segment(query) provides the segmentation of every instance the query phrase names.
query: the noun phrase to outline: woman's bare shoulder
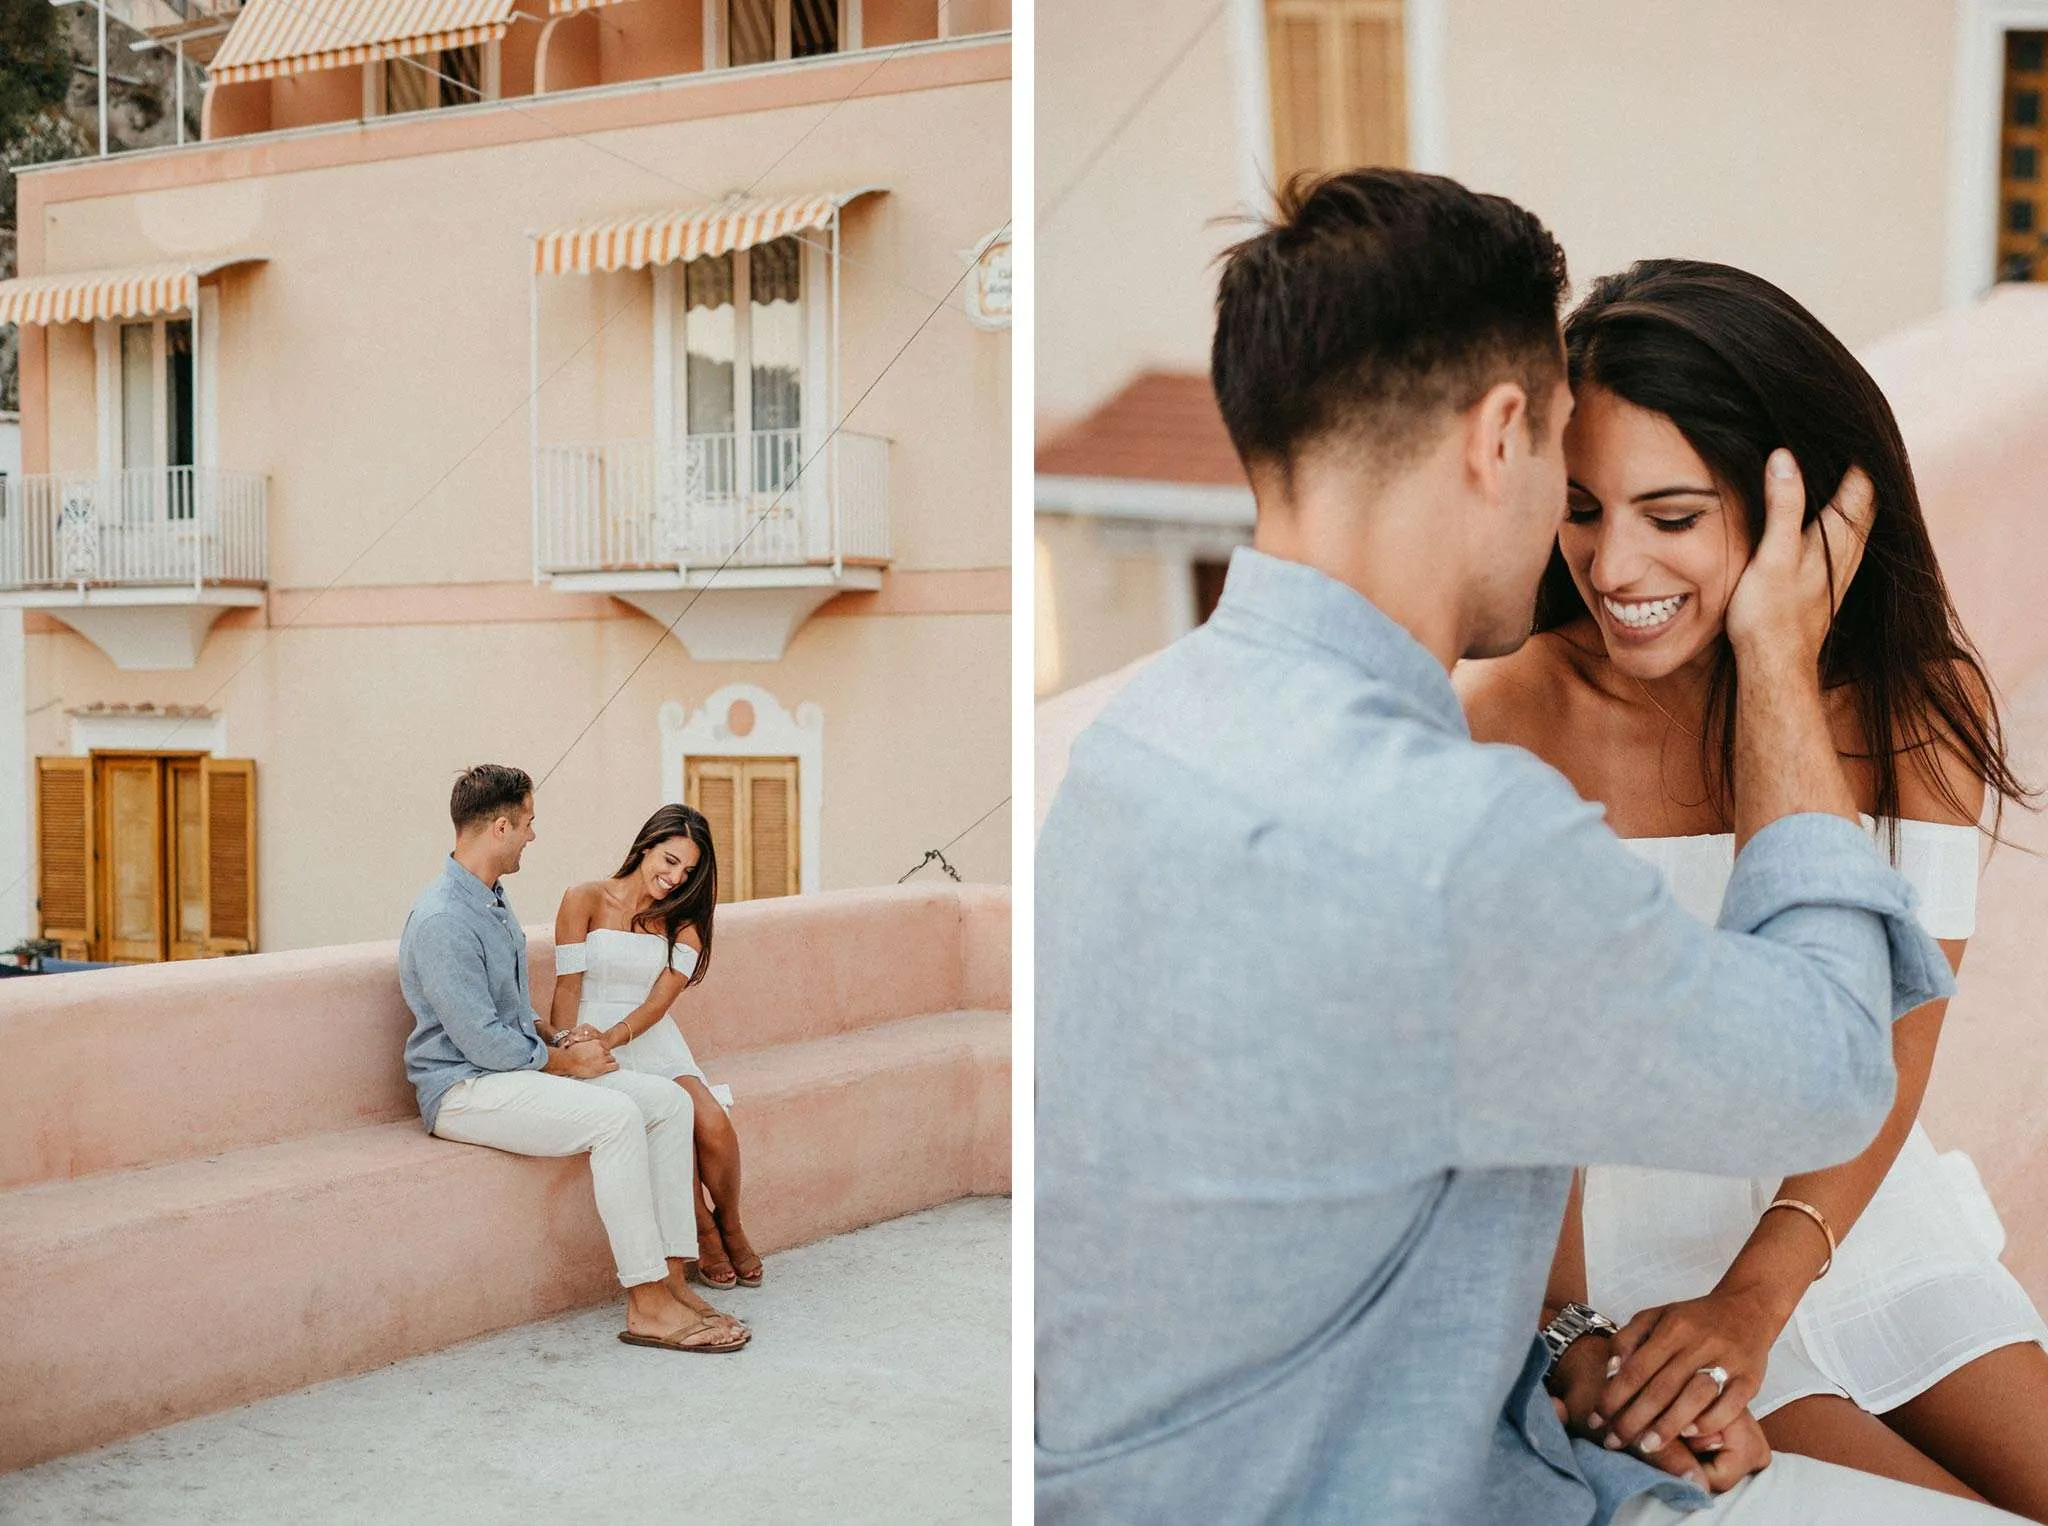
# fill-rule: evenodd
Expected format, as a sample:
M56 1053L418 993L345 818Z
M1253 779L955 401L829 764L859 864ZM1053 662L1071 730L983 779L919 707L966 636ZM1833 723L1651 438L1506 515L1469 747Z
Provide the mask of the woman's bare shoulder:
M1462 661L1453 672L1452 681L1474 739L1483 742L1508 742L1526 745L1559 714L1564 685L1571 675L1562 655L1562 640L1546 632L1533 637L1515 652L1502 657Z
M602 903L603 887L601 882L586 882L571 885L564 891L558 908L558 926L575 925L588 927Z

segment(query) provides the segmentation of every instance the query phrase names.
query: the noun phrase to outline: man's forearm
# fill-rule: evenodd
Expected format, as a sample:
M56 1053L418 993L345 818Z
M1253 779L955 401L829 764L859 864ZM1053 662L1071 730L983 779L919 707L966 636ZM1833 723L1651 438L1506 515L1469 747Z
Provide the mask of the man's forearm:
M1737 650L1738 692L1735 746L1735 828L1738 852L1762 828L1785 816L1804 813L1827 813L1858 821L1857 807L1835 747L1816 666L1799 653L1759 642Z

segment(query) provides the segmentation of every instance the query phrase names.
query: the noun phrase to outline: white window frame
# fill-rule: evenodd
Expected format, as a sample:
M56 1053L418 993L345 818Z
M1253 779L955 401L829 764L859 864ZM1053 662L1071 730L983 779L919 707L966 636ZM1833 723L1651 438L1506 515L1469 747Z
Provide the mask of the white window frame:
M726 23L730 0L703 0L704 69L732 68L730 61L728 31ZM861 0L837 0L838 54L862 50ZM772 63L791 62L791 0L773 0L775 8L776 56Z
M180 312L143 319L102 320L94 324L96 387L98 411L97 467L102 476L123 470L124 414L121 361L121 331L128 326L147 323L152 329L152 388L154 457L148 468L164 469L168 463L166 324L194 315ZM193 342L194 467L212 469L217 465L216 367L211 363L219 338L219 295L216 287L202 286Z
M363 117L379 118L389 115L386 108L385 71L387 65L399 60L385 59L363 64ZM482 101L461 103L470 106L501 100L502 86L501 41L488 41L478 45L482 48ZM435 111L459 108L438 104L440 82L437 67L435 80L437 105L424 111L399 113L402 116L426 116ZM426 55L407 55L418 58ZM436 59L441 50L435 50Z
M813 230L795 235L801 242L801 304L804 324L800 430L804 463L816 462L829 433L829 383L833 364L829 233ZM685 263L679 261L654 269L653 344L654 435L657 460L667 462L684 435L688 413L688 371L682 321L685 311ZM751 265L751 250L733 252L733 298L735 321L734 397L733 404L736 470L751 470ZM826 473L807 468L802 473L804 506L814 506Z
M1997 254L2006 33L2012 31L2048 31L2048 0L1959 0L1951 116L1944 285L1945 306L1968 306L1995 286Z
M824 762L823 711L816 702L802 701L791 713L766 689L743 682L720 687L694 712L675 699L662 704L659 715L663 799L685 803L688 763L696 758L796 758L798 766L799 894L814 894L822 888L822 815ZM753 709L753 725L745 737L734 735L730 725L732 707L743 700Z

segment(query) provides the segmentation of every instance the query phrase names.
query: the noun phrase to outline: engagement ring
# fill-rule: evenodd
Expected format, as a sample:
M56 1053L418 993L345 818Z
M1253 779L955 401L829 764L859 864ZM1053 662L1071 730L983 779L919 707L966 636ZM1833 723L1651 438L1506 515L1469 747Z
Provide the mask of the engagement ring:
M1698 1369L1699 1373L1708 1376L1715 1382L1717 1390L1717 1398L1725 1389L1729 1375L1725 1368L1718 1365Z

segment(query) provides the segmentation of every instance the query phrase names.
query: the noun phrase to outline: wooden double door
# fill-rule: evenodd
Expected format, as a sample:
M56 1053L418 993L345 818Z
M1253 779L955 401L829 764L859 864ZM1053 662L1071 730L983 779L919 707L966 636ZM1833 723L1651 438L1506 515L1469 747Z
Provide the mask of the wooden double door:
M256 948L255 781L253 762L191 753L104 752L87 757L38 758L38 847L39 915L43 937L60 941L65 957L121 962L148 962L250 952Z
M801 891L798 831L799 764L796 758L691 758L686 765L685 799L707 818L719 870L719 903L794 895Z

